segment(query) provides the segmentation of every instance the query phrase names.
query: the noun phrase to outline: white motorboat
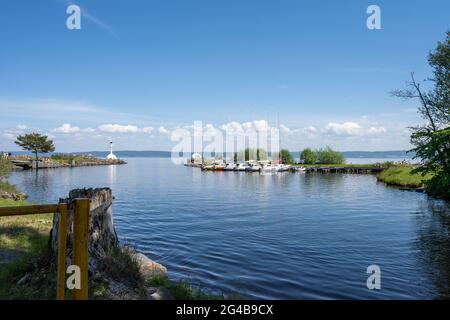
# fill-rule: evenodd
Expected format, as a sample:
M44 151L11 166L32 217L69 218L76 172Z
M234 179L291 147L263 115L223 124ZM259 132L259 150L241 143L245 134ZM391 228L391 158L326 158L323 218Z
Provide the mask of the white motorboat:
M250 167L245 163L241 163L237 165L236 170L239 171L246 171L247 169L247 167Z
M238 166L234 163L227 163L224 169L226 171L232 171L236 170Z
M283 164L279 164L277 165L276 166L276 171L278 172L282 172L289 171L291 167L290 165Z
M261 171L262 167L258 164L250 164L249 169L249 171L253 172L257 172Z
M263 164L261 171L264 172L276 172L276 166L275 166L271 164L265 164L264 166Z

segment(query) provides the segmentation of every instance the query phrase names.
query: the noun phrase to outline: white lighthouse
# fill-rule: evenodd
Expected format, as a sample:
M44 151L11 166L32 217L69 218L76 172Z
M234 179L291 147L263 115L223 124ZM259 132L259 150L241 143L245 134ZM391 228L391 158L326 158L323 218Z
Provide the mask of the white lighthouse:
M110 141L110 153L107 157L107 160L116 160L118 159L113 153L112 147L113 143L114 142Z

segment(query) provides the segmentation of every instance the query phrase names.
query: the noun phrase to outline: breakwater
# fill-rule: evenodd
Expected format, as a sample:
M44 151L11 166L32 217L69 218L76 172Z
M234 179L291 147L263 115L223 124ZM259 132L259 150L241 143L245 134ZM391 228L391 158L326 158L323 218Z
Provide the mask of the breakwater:
M64 163L52 161L39 161L37 162L33 160L13 160L11 161L13 165L13 169L19 169L26 170L38 168L39 169L70 168L73 167L94 166L117 165L126 164L126 162L120 159L114 160L102 160L98 159L98 160L86 162L76 163Z

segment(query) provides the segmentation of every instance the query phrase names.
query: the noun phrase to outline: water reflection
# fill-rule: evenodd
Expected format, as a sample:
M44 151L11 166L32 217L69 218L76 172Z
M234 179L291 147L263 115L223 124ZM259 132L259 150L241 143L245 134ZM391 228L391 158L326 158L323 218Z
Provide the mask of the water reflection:
M423 202L422 210L418 211L416 216L417 230L417 241L416 245L418 257L426 267L426 273L429 278L435 285L438 291L435 298L444 299L450 299L450 211L449 207L445 202L437 200ZM423 212L429 212L429 214L423 214Z

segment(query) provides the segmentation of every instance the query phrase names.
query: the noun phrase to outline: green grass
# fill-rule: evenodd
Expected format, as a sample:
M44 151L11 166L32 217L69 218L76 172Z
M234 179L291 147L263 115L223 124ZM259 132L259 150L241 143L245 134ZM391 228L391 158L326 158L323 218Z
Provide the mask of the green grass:
M102 163L106 161L105 159L101 159L84 155L62 154L54 154L49 158L53 161L58 163L71 165L72 163L76 164L91 163Z
M7 217L0 217L0 299L51 299L55 297L56 283L56 273L55 269L48 246L49 234L52 224L53 214L45 214L41 215L34 215ZM25 201L17 201L0 199L0 206L20 206L29 204ZM27 274L27 280L22 285L17 282Z
M17 188L13 185L7 182L0 179L0 190L5 191L11 193L18 193L18 192Z
M419 173L410 173L415 168L411 166L397 166L389 168L378 175L378 180L385 183L389 185L411 188L419 188L424 186L424 182L432 178L432 174L428 174L425 176L423 176Z
M166 278L154 278L146 281L147 285L154 286L161 286L169 290L169 291L175 300L219 300L223 299L223 296L213 295L199 288L195 288L186 282L180 281L171 281Z

